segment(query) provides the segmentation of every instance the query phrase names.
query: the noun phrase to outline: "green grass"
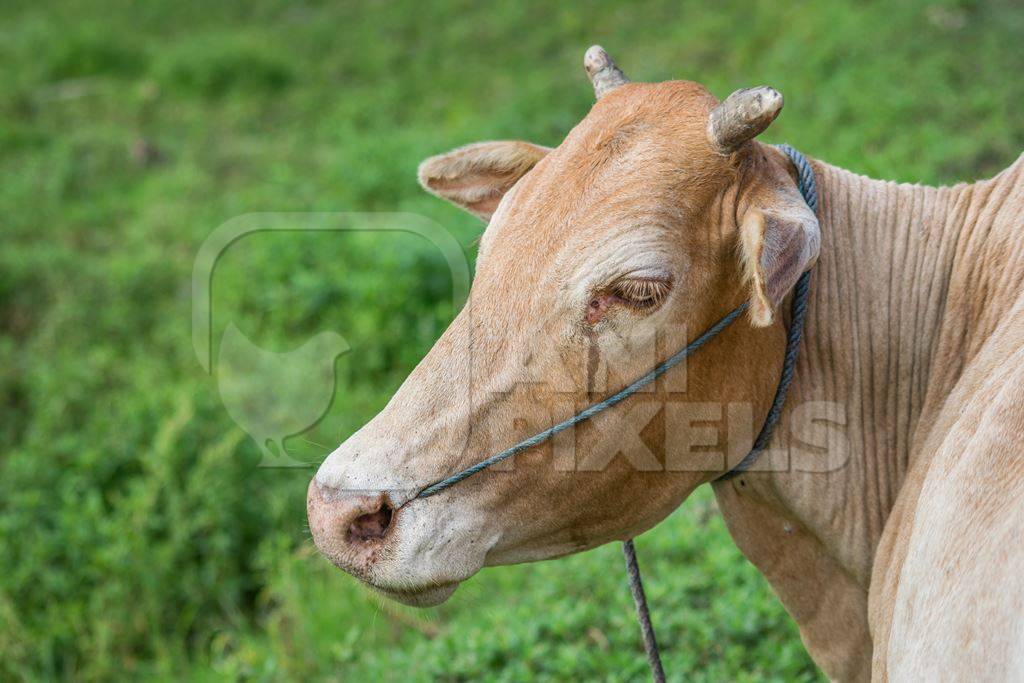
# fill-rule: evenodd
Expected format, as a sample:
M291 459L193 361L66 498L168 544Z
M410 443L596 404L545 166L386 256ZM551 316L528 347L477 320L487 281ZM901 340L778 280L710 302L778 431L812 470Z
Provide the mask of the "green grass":
M485 8L472 3L170 2L45 3L10 0L0 10L0 576L0 678L93 680L148 677L222 680L637 679L646 674L617 546L554 562L484 571L441 607L424 613L384 604L312 553L304 523L304 491L311 469L258 469L259 449L230 421L213 377L203 372L191 347L191 268L200 243L222 222L252 211L412 211L443 223L471 253L478 223L418 191L413 171L421 158L468 141L513 137L554 145L587 112L592 96L580 64L584 48L600 41L636 79L693 78L723 96L738 87L767 83L786 94L786 111L765 137L857 171L902 180L949 182L992 174L1024 148L1023 12L1015 2L834 2L596 3L587 9L518 2ZM342 333L354 349L339 360L336 401L317 427L287 443L294 457L314 463L378 410L453 315L446 267L432 247L412 236L290 234L250 236L226 252L214 279L214 340L230 320L262 347L288 351L324 329ZM670 676L711 680L811 679L819 676L766 584L732 546L706 490L638 543Z

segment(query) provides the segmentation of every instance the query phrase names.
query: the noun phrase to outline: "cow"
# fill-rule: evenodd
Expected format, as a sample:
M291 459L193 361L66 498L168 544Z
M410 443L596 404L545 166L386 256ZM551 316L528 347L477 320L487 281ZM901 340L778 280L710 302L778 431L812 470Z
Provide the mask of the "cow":
M333 563L391 598L415 605L437 605L482 567L547 559L634 537L666 518L698 486L709 482L730 533L742 553L761 571L793 619L812 658L832 680L1024 679L1024 156L990 180L939 188L875 180L811 159L821 206L812 212L798 190L796 170L782 151L755 139L782 110L782 95L766 87L738 91L722 102L695 82L631 83L604 50L594 45L583 59L596 93L596 104L555 149L523 141L481 141L426 160L418 169L422 187L486 220L468 302L382 411L326 458L308 487L308 517L315 544ZM649 390L515 457L511 467L489 468L430 498L416 498L417 491L616 391L745 301L748 313ZM751 472L718 480L749 448L777 386L788 327L790 289L806 270L813 271L803 340L784 412L765 455Z

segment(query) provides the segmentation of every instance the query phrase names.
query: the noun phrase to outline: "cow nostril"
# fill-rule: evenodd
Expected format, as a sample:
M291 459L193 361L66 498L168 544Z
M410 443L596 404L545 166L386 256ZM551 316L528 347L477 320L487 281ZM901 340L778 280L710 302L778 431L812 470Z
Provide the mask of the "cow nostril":
M390 527L393 516L393 510L386 500L381 502L380 508L376 511L362 515L354 519L349 526L347 537L351 541L368 541L383 538Z

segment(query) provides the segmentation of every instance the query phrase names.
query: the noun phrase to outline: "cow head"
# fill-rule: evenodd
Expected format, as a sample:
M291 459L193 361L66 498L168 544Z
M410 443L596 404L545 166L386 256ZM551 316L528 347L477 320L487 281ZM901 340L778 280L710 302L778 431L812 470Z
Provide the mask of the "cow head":
M721 104L700 84L682 81L652 84L630 83L601 48L594 46L583 60L598 97L593 108L556 149L514 141L476 143L424 161L419 172L424 188L489 221L480 243L476 274L467 304L381 413L328 456L308 488L308 516L316 546L337 565L387 595L411 604L437 604L483 566L553 558L638 534L660 521L700 484L715 477L747 450L774 391L784 333L775 313L781 299L818 254L817 220L802 200L783 154L753 140L779 114L783 98L769 87L737 91ZM750 313L651 389L563 434L432 497L417 499L417 491L573 414L644 373L746 299Z

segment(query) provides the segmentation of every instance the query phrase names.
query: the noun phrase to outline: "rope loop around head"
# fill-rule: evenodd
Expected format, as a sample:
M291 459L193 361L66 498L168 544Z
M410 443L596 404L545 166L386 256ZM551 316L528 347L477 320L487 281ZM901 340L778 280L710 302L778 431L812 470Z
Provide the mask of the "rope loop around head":
M805 318L810 287L810 270L802 274L794 287L792 305L792 318L788 335L782 370L774 399L760 431L750 451L737 465L715 481L721 481L730 479L748 470L767 445L784 406L787 392L793 378L797 353L799 349ZM653 681L659 683L666 679L636 557L633 539L623 542L623 551L626 558L628 581L635 605L643 642ZM817 213L818 195L813 170L806 157L789 145L778 145L779 149L787 155L797 169L799 189L804 199L813 212Z
M590 406L579 413L475 464L425 487L415 497L426 498L446 490L479 472L545 441L565 430L588 419L601 412L618 404L655 380L693 353L727 327L748 307L745 301L713 325L696 339L658 366L611 396ZM752 448L737 465L717 479L725 480L747 470L763 451L781 414L794 371L797 352L799 348L809 291L810 271L803 273L794 288L791 322L780 380L772 405ZM792 162L797 169L799 191L813 212L817 212L818 196L813 169L804 155L786 143L777 146Z
M794 286L791 308L791 319L783 361L782 369L774 398L760 430L750 450L739 463L714 481L727 481L749 470L767 447L785 405L786 398L795 373L796 362L803 331L809 295L811 271L808 270L801 275ZM804 155L786 143L776 147L787 155L797 170L799 191L810 209L816 213L818 205L818 195L813 169Z
M788 144L780 144L775 146L786 155L795 166L798 176L798 188L803 198L813 213L817 213L819 200L814 172L810 163L804 155Z

